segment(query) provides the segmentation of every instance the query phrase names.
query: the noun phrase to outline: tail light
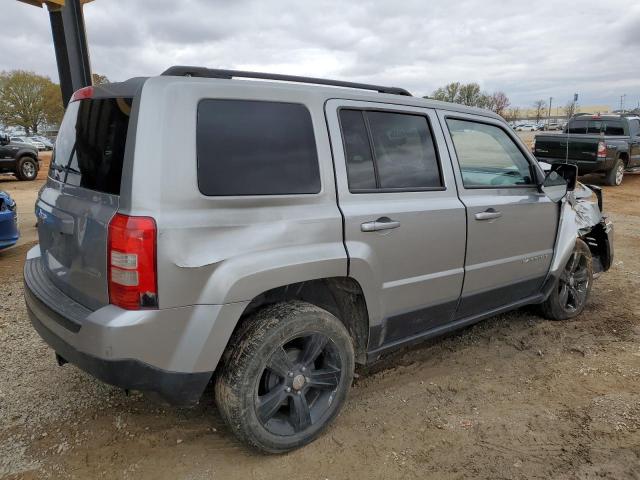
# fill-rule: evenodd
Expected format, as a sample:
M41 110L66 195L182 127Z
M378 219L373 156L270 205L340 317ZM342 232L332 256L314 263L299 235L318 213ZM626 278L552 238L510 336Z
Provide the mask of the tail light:
M150 217L129 216L121 214L116 214L109 223L108 234L108 271L109 299L110 303L129 310L158 308L157 287L156 254L156 242L157 232L155 220Z
M79 100L88 99L92 98L94 93L94 89L93 86L87 86L89 87L84 87L79 89L72 94L71 102Z
M606 150L606 146L605 142L601 141L598 143L597 156L599 158L606 158L606 154L607 154Z

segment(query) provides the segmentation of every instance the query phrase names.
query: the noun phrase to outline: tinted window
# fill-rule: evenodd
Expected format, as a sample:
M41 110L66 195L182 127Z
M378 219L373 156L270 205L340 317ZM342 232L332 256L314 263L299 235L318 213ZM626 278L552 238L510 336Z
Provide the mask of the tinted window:
M568 133L573 134L585 134L587 129L587 120L573 120L569 122L567 129L568 129Z
M611 135L615 136L618 135L620 136L625 135L624 128L622 122L616 121L606 121L604 131L604 135Z
M378 189L410 189L416 190L442 187L442 183L437 155L427 118L419 115L375 111L341 110L340 115L347 164L349 187L351 191ZM368 138L373 140L372 146Z
M317 153L310 113L302 104L255 101L223 100L201 100L198 107L197 135L198 183L200 191L204 194L213 196L299 194L318 193L321 189Z
M376 188L376 180L372 154L367 132L362 111L354 110L340 110L340 119L345 150L348 178L349 189L352 191Z
M505 131L496 126L464 120L448 119L447 124L452 137L462 176L465 187L495 187L533 184L530 164L518 147Z
M75 116L74 127L64 133L70 137L61 140L59 131L55 161L56 165L61 165L65 159L63 155L68 155L72 139L76 139L71 148L71 159L66 168L66 183L101 192L119 195L124 155L131 107L131 99L119 98L111 99L100 99L82 100L71 104L78 104ZM60 141L60 150L57 149Z
M592 120L588 122L587 127L587 134L600 134L601 132L604 128L604 122L603 122L599 120Z
M422 116L381 112L366 112L370 124L379 179L381 188L432 188L441 186L439 167L431 133L426 118Z

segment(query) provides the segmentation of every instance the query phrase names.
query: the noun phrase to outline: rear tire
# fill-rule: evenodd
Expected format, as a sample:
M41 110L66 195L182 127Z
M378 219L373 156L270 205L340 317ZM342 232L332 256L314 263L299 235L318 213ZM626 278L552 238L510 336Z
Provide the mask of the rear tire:
M38 166L36 160L30 157L21 157L18 161L16 167L16 176L19 180L24 181L30 181L35 180L38 174Z
M338 414L344 404L353 379L354 353L351 338L344 325L334 316L325 310L300 300L268 306L247 319L232 337L225 352L215 383L215 396L219 411L236 437L245 443L267 453L283 453L303 446L316 439Z
M584 241L577 239L574 249L570 257L547 300L541 306L542 313L545 318L552 320L564 320L576 317L583 311L587 301L593 281L593 275L592 256L589 248Z
M619 186L622 182L624 175L625 165L622 159L618 158L614 164L613 168L605 174L605 183L610 186Z

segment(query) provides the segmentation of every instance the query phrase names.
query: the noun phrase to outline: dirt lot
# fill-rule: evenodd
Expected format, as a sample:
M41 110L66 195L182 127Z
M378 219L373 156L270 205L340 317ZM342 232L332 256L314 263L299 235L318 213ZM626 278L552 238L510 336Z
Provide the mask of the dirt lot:
M613 269L596 282L587 310L578 320L560 323L541 320L530 309L502 315L447 338L398 353L369 369L360 371L347 406L333 427L314 444L286 456L264 457L239 446L222 423L208 391L201 405L193 409L178 409L160 406L137 394L127 397L122 391L106 386L69 365L57 367L52 353L29 326L22 298L22 261L34 237L27 231L22 245L0 254L0 309L0 478L46 478L261 479L276 478L329 479L358 478L623 479L640 478L640 296L640 175L627 177L622 187L605 189L605 208L616 224L616 260ZM39 183L0 182L0 187L17 196L24 225L33 224L32 201Z

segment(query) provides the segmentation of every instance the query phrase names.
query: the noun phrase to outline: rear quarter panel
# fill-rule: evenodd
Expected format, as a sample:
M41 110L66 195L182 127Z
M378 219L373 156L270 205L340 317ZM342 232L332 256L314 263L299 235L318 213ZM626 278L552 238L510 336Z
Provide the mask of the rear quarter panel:
M330 147L323 110L324 97L311 91L285 84L281 88L259 82L193 78L160 77L147 80L142 93L137 125L134 160L125 170L120 211L134 215L148 215L155 218L158 226L158 277L159 301L162 308L199 304L219 304L249 300L268 289L305 280L347 274L347 260L342 238L342 219L337 205ZM208 197L200 193L197 182L196 127L198 101L208 98L234 98L301 103L309 108L315 132L322 187L319 194L228 197Z

